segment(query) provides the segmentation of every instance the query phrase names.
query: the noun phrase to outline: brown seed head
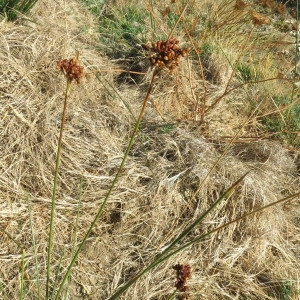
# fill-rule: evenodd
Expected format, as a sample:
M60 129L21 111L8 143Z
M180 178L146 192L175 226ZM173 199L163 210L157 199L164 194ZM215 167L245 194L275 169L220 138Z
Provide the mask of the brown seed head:
M189 279L191 276L191 267L188 265L184 265L178 264L172 267L176 270L176 277L177 279L175 285L176 289L180 292L185 294L182 295L182 299L188 299L188 294L189 288L186 284L188 278Z
M82 78L84 75L83 68L84 70L83 66L80 66L79 61L79 54L78 51L76 55L74 58L67 60L69 59L64 59L57 62L57 64L58 68L62 71L67 78L67 79L71 81L71 83L74 79L78 85L80 83Z
M173 72L177 66L178 66L180 61L180 57L183 57L187 55L187 54L190 50L190 48L185 49L181 48L178 46L179 42L178 40L174 38L172 38L168 39L170 40L153 42L152 45L149 50L153 52L153 54L149 57L151 65L156 67L161 68L167 67L171 73L172 72Z

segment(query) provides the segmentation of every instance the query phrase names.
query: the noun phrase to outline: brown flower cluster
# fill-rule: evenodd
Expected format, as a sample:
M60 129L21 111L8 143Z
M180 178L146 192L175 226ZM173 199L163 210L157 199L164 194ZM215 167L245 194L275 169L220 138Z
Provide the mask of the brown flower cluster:
M183 49L178 46L179 42L177 39L173 38L170 39L165 41L158 41L154 43L152 43L152 47L150 47L150 51L154 52L154 53L150 55L150 61L153 67L154 66L155 66L159 68L167 67L171 73L178 66L180 61L180 57L183 57L187 55L190 50L190 48Z
M79 58L79 54L77 53L75 57L71 59L64 59L57 62L57 65L60 70L64 73L68 80L73 81L74 79L78 85L80 83L82 78L84 75L83 70L83 66L80 66L78 56Z
M175 285L176 289L180 292L184 293L181 298L182 299L188 299L188 294L189 288L186 284L188 278L189 279L191 276L191 267L188 265L184 265L178 264L172 267L176 270L176 277L177 279Z

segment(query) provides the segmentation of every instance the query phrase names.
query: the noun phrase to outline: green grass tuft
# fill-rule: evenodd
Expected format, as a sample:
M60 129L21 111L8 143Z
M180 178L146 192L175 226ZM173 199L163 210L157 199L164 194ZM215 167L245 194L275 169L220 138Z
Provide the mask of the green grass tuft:
M8 21L14 21L26 14L30 11L37 2L39 0L3 0L1 1L0 2L0 14L4 15L6 16Z

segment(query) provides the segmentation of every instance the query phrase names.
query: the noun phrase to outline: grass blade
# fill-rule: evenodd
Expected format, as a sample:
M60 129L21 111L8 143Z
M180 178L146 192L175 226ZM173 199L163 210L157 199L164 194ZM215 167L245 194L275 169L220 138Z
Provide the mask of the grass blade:
M63 289L67 279L69 277L72 268L77 259L79 254L84 246L93 229L95 225L99 219L110 196L114 188L117 183L122 171L130 151L134 142L135 137L139 129L141 122L143 118L144 114L153 86L157 73L157 69L154 69L152 77L147 93L143 102L141 110L129 142L123 158L118 170L112 183L106 195L106 196L95 217L87 232L79 246L64 276L56 295L55 300L58 300L61 293Z
M22 253L21 270L20 287L20 300L23 300L24 298L24 285L25 269L25 250L23 249Z
M177 249L173 252L162 258L160 261L161 262L167 259L186 248L199 241L224 228L225 228L230 225L248 217L256 213L278 204L286 201L291 200L297 197L300 197L300 192L284 198L271 203L267 205L252 211L252 212L247 213L240 217L232 221L226 223L221 226L220 226L209 232L194 239L182 246Z
M81 205L82 196L83 192L83 178L81 175L81 178L79 188L79 192L78 201L76 218L74 232L73 236L73 240L71 252L72 254L71 259L74 257L76 245L77 243L77 235L79 220ZM68 291L70 283L71 277L69 276L67 280L68 283L67 284L65 294L65 299L68 299Z
M7 235L8 238L12 241L21 249L23 248L21 244L16 240L5 230L0 230L6 235Z
M61 269L61 265L63 260L65 256L65 251L63 247L62 253L61 253L59 261L56 267L56 270L54 276L53 288L49 299L53 299L53 296L55 288L58 283L59 275L59 273ZM48 300L48 298L46 299Z
M29 199L29 195L27 195L27 202L29 219L30 229L31 230L32 242L34 251L35 265L36 281L38 292L38 299L42 298L41 297L40 288L40 280L38 263L38 259L36 243L33 224L32 215L31 205Z
M60 132L57 149L56 160L56 165L55 170L53 187L51 204L50 227L48 242L47 264L47 268L46 291L46 297L48 300L49 296L50 272L51 259L52 249L53 237L54 219L56 199L57 192L58 174L60 161L60 157L62 144L62 139L64 126L66 118L67 102L70 90L71 84L71 80L68 79L67 82L64 101L63 111L61 119L61 123Z
M128 281L128 282L109 298L109 300L116 300L120 296L133 284L144 274L152 269L168 257L173 255L178 252L177 250L167 256L166 255L180 242L212 211L224 200L231 196L237 186L245 177L249 172L248 172L238 180L219 198L213 204L213 205L198 218L179 235L161 254L147 267Z

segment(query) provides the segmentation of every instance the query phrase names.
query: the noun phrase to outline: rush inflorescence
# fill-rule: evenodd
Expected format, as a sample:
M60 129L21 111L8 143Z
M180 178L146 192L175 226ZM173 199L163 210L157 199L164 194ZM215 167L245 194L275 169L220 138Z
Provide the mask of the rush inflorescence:
M152 46L148 48L152 53L149 58L152 66L154 66L160 68L164 68L164 67L168 68L170 72L173 72L178 65L179 65L180 59L181 57L185 57L188 53L190 50L190 48L181 48L178 46L179 42L178 40L174 38L170 38L169 40L163 41L159 41L152 43Z
M83 66L80 66L79 61L79 54L77 53L75 57L71 59L64 59L57 62L57 64L58 68L62 71L70 82L72 82L74 79L78 85L80 83L82 78L84 75L83 70Z
M188 294L189 288L186 284L188 278L189 279L191 276L191 267L188 265L184 265L178 264L172 267L176 270L176 280L177 278L175 285L176 289L180 292L184 294L181 295L181 299L188 299L189 295Z

